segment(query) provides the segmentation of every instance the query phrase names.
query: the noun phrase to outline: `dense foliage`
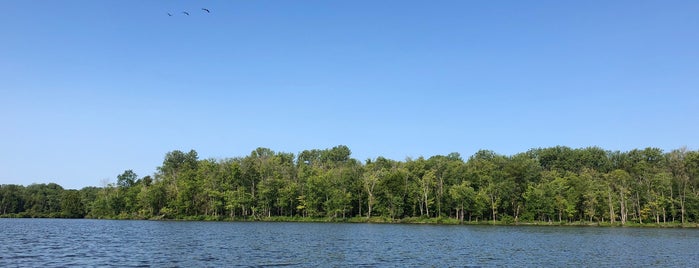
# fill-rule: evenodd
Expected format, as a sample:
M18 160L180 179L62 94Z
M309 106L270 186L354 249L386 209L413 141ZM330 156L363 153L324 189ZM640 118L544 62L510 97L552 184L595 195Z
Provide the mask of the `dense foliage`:
M221 160L209 159L199 160L196 151L173 151L166 154L163 163L152 176L138 177L131 169L117 176L115 184L67 191L57 184L0 185L0 212L3 216L24 217L47 217L217 219L255 219L280 217L340 220L350 218L379 218L388 221L435 218L468 221L519 222L525 221L633 223L699 222L699 151L675 150L667 153L655 148L622 152L613 152L594 147L578 149L559 147L535 149L508 157L484 150L478 151L464 162L458 153L398 161L380 157L363 163L350 157L350 149L344 145L329 149L304 151L297 155L258 148L247 156Z

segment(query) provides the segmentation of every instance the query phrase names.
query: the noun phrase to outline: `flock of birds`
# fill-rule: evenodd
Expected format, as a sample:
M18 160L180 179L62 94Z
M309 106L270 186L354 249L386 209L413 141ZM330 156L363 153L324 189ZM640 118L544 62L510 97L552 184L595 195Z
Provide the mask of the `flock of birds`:
M205 8L201 8L202 11L207 13L211 13L211 11L209 9ZM190 14L190 13L186 11L182 11L182 14L189 16ZM173 14L168 12L167 15L169 16L173 16Z

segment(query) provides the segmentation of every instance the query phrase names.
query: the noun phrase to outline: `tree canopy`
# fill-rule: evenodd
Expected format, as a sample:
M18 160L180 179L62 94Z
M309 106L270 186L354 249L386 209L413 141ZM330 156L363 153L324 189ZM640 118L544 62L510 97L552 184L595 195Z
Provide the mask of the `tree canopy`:
M664 152L657 148L636 149L627 152L609 151L596 147L574 149L562 146L535 149L509 156L486 150L480 150L465 160L457 153L397 161L380 157L362 162L351 157L351 150L346 146L340 145L332 148L305 150L296 155L259 147L246 156L221 159L200 159L195 149L185 153L177 150L166 153L162 164L155 174L140 177L130 169L116 176L116 183L100 187L87 187L80 190L67 190L56 184L0 185L0 215L6 217L130 218L136 219L185 218L245 220L275 217L318 218L337 220L352 218L378 218L393 221L417 218L450 218L457 221L502 222L540 221L547 222L603 222L615 224L640 223L699 222L699 152L680 149Z

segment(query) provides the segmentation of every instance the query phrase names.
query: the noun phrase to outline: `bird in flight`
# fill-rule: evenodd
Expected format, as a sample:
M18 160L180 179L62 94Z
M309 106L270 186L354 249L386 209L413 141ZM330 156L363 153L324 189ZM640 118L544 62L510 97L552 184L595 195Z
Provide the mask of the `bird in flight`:
M174 16L172 14L168 12L167 15L170 16Z
M210 10L206 8L202 8L202 10L208 13L210 13Z
M184 11L182 13L188 16L190 15L188 12Z

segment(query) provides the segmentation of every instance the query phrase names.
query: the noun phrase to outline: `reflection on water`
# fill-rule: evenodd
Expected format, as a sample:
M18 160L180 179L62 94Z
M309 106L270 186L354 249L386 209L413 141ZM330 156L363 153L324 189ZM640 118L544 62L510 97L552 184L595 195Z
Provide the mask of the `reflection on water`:
M319 266L323 267L354 266L484 267L493 266L537 266L541 267L580 266L699 266L699 257L695 247L699 240L699 229L611 228L573 227L388 225L380 224L283 223L258 223L141 221L80 220L54 219L0 219L0 267L81 266L158 267L216 267Z

